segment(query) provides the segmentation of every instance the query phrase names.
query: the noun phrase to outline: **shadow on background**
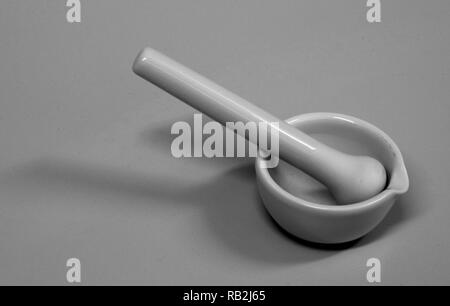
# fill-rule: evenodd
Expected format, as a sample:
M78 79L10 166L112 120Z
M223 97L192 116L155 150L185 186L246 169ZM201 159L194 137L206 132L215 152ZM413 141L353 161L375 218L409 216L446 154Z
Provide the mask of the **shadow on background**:
M95 164L82 163L77 161L50 158L31 162L14 171L7 179L19 189L38 190L45 193L58 192L67 196L77 192L86 195L109 196L127 205L145 205L145 209L169 209L168 205L186 205L201 210L204 215L204 223L198 226L206 226L205 231L216 237L220 243L239 255L268 263L298 263L314 261L335 254L329 249L319 249L310 244L303 243L280 230L265 210L258 195L254 175L253 163L246 163L223 173L205 184L194 185L187 183L185 178L161 177L152 177L125 169L116 169Z
M280 228L265 210L257 191L252 159L245 160L235 168L227 169L206 183L192 185L186 179L186 175L175 176L159 176L141 171L136 171L124 168L115 168L102 165L58 158L48 158L31 162L14 171L12 175L13 183L24 189L30 184L46 192L65 191L77 191L86 194L106 194L115 198L124 198L128 204L141 203L150 209L157 207L162 210L167 209L169 205L189 205L200 209L204 214L206 229L232 251L246 257L268 263L298 263L316 261L336 254L349 248L364 246L380 238L397 226L416 216L421 210L411 204L420 202L420 190L414 190L399 200L383 222L372 232L365 237L356 241L338 245L324 245L307 242L292 236ZM164 142L167 137L167 125L158 131L146 132L141 136L153 145L169 147L171 142ZM223 158L225 163L231 163L232 159ZM409 170L410 179L415 173ZM212 159L215 163L219 159Z

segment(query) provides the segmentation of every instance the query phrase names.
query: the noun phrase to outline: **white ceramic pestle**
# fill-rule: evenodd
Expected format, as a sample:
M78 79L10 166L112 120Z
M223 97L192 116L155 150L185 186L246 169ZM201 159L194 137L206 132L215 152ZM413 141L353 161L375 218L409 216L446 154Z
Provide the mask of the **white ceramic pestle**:
M378 194L385 188L387 179L385 169L381 163L375 159L367 156L359 156L349 155L334 149L318 141L299 130L295 127L279 119L251 103L153 49L145 48L138 55L133 65L133 71L138 75L222 124L229 122L263 122L270 124L277 121L279 132L279 157L313 177L325 185L340 204L348 204L366 200Z

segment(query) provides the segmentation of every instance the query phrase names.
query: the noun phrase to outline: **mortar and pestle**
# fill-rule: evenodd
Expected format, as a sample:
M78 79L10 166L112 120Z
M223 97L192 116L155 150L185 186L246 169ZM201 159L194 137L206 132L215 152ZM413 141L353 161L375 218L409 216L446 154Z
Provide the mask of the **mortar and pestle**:
M133 64L133 72L222 124L229 122L263 122L270 124L277 121L280 164L272 169L266 166L267 159L258 156L255 165L257 182L260 195L267 210L279 225L290 233L302 239L319 243L343 243L362 237L378 225L391 208L398 196L406 192L409 185L408 175L399 149L389 136L374 126L362 120L346 115L330 113L315 113L300 115L283 121L168 57L150 48L145 48L138 55Z

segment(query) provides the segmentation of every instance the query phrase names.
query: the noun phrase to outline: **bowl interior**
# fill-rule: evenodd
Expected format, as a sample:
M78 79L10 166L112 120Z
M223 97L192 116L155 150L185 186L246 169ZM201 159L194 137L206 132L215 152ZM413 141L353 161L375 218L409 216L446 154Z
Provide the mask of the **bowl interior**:
M395 144L387 135L380 130L366 122L353 117L344 115L327 113L315 113L294 117L286 121L322 142L345 153L356 155L366 155L378 159L384 166L388 175L388 180L387 189L395 190L399 193L407 189L408 184L406 171L404 167L401 155ZM281 160L277 168L268 169L270 175L275 182L283 189L294 196L312 203L327 205L338 205L325 186L300 170Z

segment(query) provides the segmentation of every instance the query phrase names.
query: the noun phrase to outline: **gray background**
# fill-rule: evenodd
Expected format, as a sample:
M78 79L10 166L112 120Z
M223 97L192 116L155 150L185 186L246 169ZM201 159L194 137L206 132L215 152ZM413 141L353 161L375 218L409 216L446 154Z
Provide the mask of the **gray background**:
M366 259L377 256L382 261L382 284L450 284L450 196L449 130L450 126L450 1L382 1L382 24L367 24L365 1L110 1L82 1L82 24L67 24L65 0L3 1L0 11L0 284L66 284L66 259L77 256L82 262L82 284L224 285L366 284ZM296 241L280 231L267 215L257 194L251 159L174 159L170 153L170 126L177 120L191 121L194 110L133 75L130 68L137 51L147 45L156 48L282 118L305 112L328 111L350 114L369 121L385 130L397 143L404 155L411 182L410 190L377 229L353 245L337 249L322 249Z

